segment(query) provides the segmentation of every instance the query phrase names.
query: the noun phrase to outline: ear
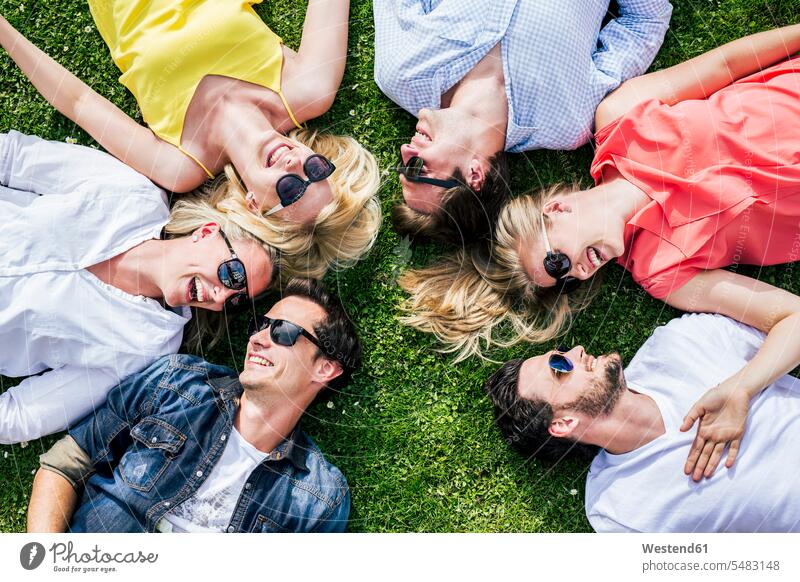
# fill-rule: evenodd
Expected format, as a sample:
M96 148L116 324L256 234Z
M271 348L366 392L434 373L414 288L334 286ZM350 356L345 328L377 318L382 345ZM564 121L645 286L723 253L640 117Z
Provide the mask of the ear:
M193 232L193 236L192 240L196 242L198 240L210 236L216 235L220 230L220 225L214 222L209 222L200 227Z
M554 437L561 438L569 437L577 427L580 421L577 417L566 415L553 419L548 429L549 434Z
M568 213L572 212L571 206L567 203L562 200L554 199L546 203L542 208L544 214Z
M480 191L484 183L486 174L486 170L479 159L473 157L470 162L467 179L468 186L474 191Z
M312 375L312 380L319 383L324 386L343 373L343 368L340 362L321 356L317 358L317 360L314 372Z

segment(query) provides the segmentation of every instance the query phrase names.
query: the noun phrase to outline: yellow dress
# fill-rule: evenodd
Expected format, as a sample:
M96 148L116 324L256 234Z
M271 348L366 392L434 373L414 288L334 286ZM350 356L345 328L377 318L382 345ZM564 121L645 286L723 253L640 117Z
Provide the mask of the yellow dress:
M281 91L282 41L261 19L251 7L262 0L89 0L90 10L100 33L110 50L113 60L122 73L120 81L136 98L145 121L156 135L177 147L201 166L209 176L214 177L203 164L181 147L181 139L186 113L196 89L206 75L218 75L254 83L276 92L280 97L292 121L300 127Z

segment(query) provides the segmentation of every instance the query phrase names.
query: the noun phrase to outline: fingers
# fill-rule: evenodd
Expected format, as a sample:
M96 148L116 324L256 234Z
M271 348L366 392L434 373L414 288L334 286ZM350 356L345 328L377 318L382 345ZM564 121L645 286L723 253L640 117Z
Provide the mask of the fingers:
M727 468L731 468L735 461L739 451L740 443L740 439L735 440L731 441L725 465Z
M692 475L692 479L697 482L701 480L704 472L712 455L717 443L709 441L704 444L701 454L700 454Z
M699 403L695 403L689 411L685 417L681 426L679 430L685 432L689 430L694 424L705 412L704 408L699 404Z
M705 440L701 438L698 433L696 436L692 445L684 467L684 473L688 475L692 474L705 445Z
M712 477L721 459L726 444L722 442L717 442L714 447L711 455L703 473L703 477L708 478Z

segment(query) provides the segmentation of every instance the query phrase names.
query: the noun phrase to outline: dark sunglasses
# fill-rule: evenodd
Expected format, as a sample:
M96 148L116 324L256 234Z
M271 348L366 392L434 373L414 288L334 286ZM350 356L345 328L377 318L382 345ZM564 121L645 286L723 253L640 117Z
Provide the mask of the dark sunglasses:
M424 160L417 156L412 156L409 160L407 165L401 160L399 164L394 168L396 172L405 176L407 180L414 182L428 184L441 187L447 189L457 187L463 184L456 179L442 180L426 177L422 175L424 164Z
M303 170L309 180L303 180L298 174L286 174L279 179L276 185L276 189L280 202L264 214L268 216L298 201L304 194L310 184L327 179L335 170L334 164L325 157L319 154L313 154L306 159L303 165Z
M570 348L562 345L560 345L554 349L557 353L552 353L548 360L549 367L558 374L565 374L570 372L575 368L572 362L564 353L568 352Z
M567 255L559 251L554 252L551 247L547 234L544 216L542 213L541 218L543 238L546 250L546 256L543 261L545 272L556 280L556 287L559 288L559 294L567 294L578 288L581 284L581 280L566 274L571 270L571 260Z
M221 283L227 288L235 290L241 290L241 292L228 298L225 303L225 308L229 310L234 310L244 306L248 298L248 287L247 276L244 264L238 257L225 233L220 228L219 232L227 246L231 256L231 259L225 261L218 266L218 277Z
M293 346L301 335L306 338L319 348L322 349L319 340L302 327L292 322L280 319L273 319L264 315L259 323L255 318L251 318L248 329L249 335L252 336L270 327L270 336L273 342L279 345L288 347Z

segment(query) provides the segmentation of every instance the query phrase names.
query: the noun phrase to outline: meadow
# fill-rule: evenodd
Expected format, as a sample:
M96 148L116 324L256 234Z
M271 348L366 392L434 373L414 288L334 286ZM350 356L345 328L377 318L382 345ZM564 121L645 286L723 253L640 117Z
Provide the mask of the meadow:
M503 360L538 354L553 347L525 345L488 352L493 362L473 358L454 365L451 357L440 353L435 339L399 324L404 294L396 282L401 271L430 262L446 249L433 244L413 244L394 233L389 220L390 208L401 196L394 171L400 145L412 135L415 120L383 96L373 80L374 32L371 1L352 0L347 70L334 107L310 126L356 137L376 155L382 170L381 202L385 221L374 249L354 268L327 276L326 282L343 300L365 343L365 364L345 392L325 397L307 412L304 427L327 455L346 475L352 492L351 532L591 532L583 510L583 492L588 463L571 460L547 465L511 452L493 425L491 407L483 391L484 382ZM128 113L140 119L134 99L117 80L119 75L84 3L73 0L0 0L0 13L32 41ZM762 30L800 22L800 3L796 0L675 0L671 27L651 70L671 66L733 39ZM583 345L590 354L618 351L627 362L653 330L679 313L647 296L619 266L607 266L602 289L591 307L578 315L564 339ZM47 104L4 52L0 50L0 132L14 129L51 139L95 145L87 135ZM0 532L24 532L27 503L39 456L56 440L56 436L29 443L0 447ZM592 183L588 171L593 152L590 143L576 151L541 151L512 156L512 189L518 193L560 182ZM272 0L256 7L266 23L291 47L298 48L306 2L294 0ZM247 323L244 318L229 319L226 340L201 354L211 361L239 369L243 361ZM800 289L800 277L791 266L742 271L797 293ZM18 381L0 377L0 391Z

